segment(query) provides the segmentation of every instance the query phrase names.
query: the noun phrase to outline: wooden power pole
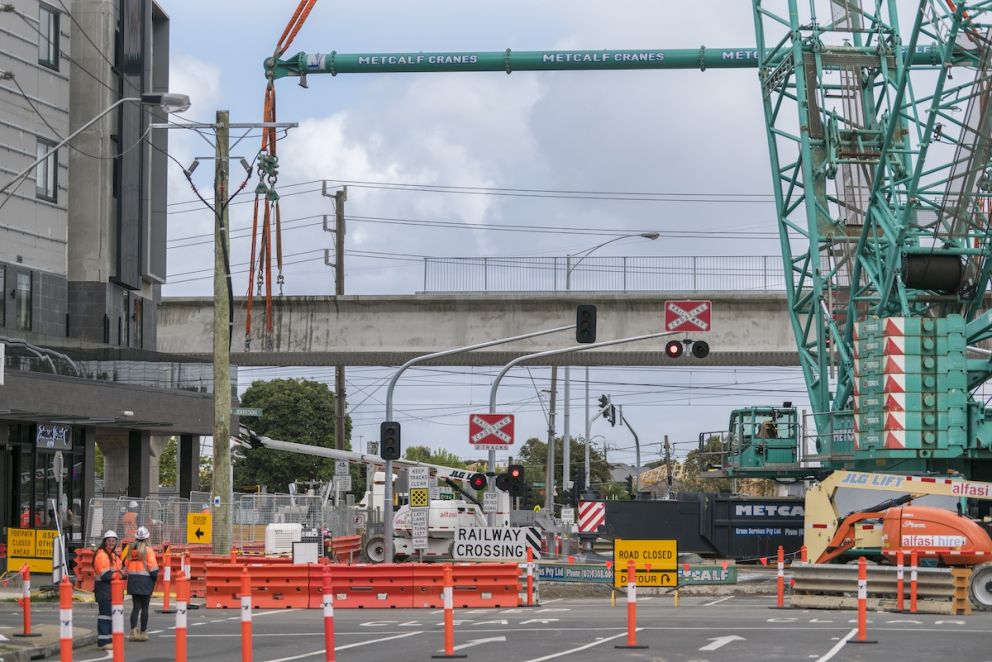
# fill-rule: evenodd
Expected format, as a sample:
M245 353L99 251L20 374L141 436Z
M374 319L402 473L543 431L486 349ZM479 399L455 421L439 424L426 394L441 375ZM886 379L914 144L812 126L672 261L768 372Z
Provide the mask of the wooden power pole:
M345 245L345 219L344 208L347 197L347 186L335 192L335 296L342 296L345 292L345 276L344 267ZM342 363L335 366L335 445L338 450L345 450L346 436L345 420L346 416L346 392L345 367ZM364 452L363 448L358 452Z
M213 553L228 554L232 542L232 478L230 444L232 405L230 371L230 346L232 333L228 269L230 248L228 231L229 163L229 111L221 110L216 113L215 177L214 186L215 237L213 354L214 410L213 445L213 470L211 488L213 503Z

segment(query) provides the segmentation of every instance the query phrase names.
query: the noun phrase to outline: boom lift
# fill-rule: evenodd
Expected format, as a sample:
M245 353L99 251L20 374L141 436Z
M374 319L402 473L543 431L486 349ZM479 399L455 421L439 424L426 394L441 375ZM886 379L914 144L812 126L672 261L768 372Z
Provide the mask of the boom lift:
M461 469L401 459L393 462L395 469L404 470L417 466L425 466L430 468L433 479L442 481L460 492L463 498L450 500L431 500L428 521L428 547L424 552L424 557L441 557L450 556L456 526L488 526L487 520L477 499L454 482L459 481L467 483L473 472ZM348 461L367 466L380 467L385 463L379 456L272 439L263 435L258 435L242 425L236 441L251 448L261 448ZM409 505L403 505L396 512L393 521L395 553L398 560L413 557L417 551L413 549L411 516ZM380 512L384 506L383 491L375 486L385 480L384 472L378 471L374 474L372 486L368 486L362 503ZM496 526L508 526L510 503L508 493L498 490ZM383 545L381 537L373 536L365 540L365 554L371 561L379 562L383 560Z
M808 490L805 499L805 544L810 557L817 563L842 562L858 556L871 557L891 563L897 550L920 552L921 558L934 558L943 566L973 567L971 590L972 602L981 609L992 610L992 524L987 516L980 520L968 516L967 500L992 500L992 483L963 480L959 477L926 477L838 470ZM837 490L844 488L901 493L899 497L841 516L836 505ZM930 494L958 498L958 513L937 507L911 505L914 500Z

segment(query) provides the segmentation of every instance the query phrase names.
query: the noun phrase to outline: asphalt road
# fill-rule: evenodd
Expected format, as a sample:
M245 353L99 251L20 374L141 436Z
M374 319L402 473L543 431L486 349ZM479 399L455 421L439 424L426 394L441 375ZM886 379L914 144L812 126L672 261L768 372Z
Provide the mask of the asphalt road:
M870 614L868 636L878 644L854 645L856 613L835 611L771 610L772 597L685 598L676 610L670 598L641 598L638 604L638 643L650 646L642 650L617 650L614 645L626 643L626 609L621 598L613 609L607 599L548 600L538 608L456 610L455 643L459 652L478 662L542 662L555 659L590 662L631 660L712 662L789 660L846 661L932 660L936 656L974 662L992 662L992 613L983 613L965 617L922 615ZM367 662L428 660L444 647L441 611L409 610L335 610L337 660ZM323 659L323 627L321 610L255 610L253 622L254 662L284 662ZM239 612L201 609L189 612L189 661L241 660ZM161 662L174 660L174 617L152 613L150 643L127 642L125 649L128 662ZM11 604L0 606L0 634L17 631L18 614ZM76 651L75 662L109 660L111 655L90 647ZM77 605L75 618L90 627L96 621L94 605ZM36 605L34 622L56 622L56 612L51 605Z

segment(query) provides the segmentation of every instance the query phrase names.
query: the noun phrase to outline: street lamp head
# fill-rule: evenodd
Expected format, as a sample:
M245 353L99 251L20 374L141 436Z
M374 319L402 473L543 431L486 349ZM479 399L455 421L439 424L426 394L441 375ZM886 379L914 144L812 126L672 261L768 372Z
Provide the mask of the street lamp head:
M141 103L148 105L158 105L165 113L175 113L184 112L189 109L191 102L187 95L171 93L163 93L159 94L141 94Z
M656 232L648 232L642 233L638 236L651 240L655 240L660 237L660 233Z

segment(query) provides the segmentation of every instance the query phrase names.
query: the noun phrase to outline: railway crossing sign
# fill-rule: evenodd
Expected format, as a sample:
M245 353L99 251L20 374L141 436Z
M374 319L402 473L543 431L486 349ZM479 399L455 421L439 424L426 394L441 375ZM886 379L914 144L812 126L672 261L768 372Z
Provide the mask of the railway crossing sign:
M622 539L618 538L614 542L615 555L614 572L614 586L618 588L626 587L628 580L628 561L633 560L635 564L635 582L638 587L676 587L678 583L678 567L677 540Z
M469 441L476 450L501 450L512 446L514 431L514 416L510 414L496 414L480 413L469 415Z
M685 300L673 301L665 301L664 309L665 313L665 331L674 332L678 331L695 332L707 332L711 330L711 324L712 302L707 300Z

